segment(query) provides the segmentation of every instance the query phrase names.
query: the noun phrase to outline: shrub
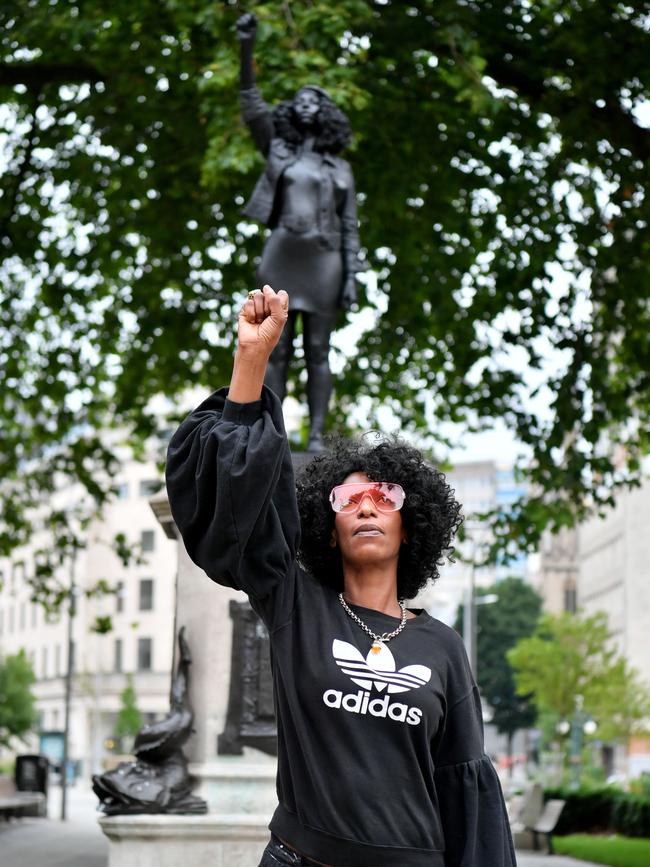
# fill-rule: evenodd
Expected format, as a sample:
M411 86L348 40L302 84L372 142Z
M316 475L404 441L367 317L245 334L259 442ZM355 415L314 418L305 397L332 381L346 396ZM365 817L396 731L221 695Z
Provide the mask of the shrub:
M580 789L576 790L554 789L545 791L545 799L557 798L567 801L554 833L561 835L586 832L601 832L611 830L613 826L613 814L614 806L619 798L625 797L625 793L620 790L611 788L601 788L597 789Z
M554 833L560 836L579 833L590 833L615 832L631 837L650 837L650 798L638 795L633 795L612 787L607 788L570 790L562 789L547 789L544 794L546 801L552 798L565 799L566 803Z
M650 837L650 798L636 795L628 795L615 805L613 815L614 829L619 833L631 837Z

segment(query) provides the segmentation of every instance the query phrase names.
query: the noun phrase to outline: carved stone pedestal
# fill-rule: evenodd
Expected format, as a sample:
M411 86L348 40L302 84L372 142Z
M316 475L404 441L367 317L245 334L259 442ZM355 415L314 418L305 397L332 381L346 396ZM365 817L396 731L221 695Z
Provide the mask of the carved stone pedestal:
M194 867L256 867L269 838L266 826L268 818L250 815L233 815L223 816L211 814L203 816L160 815L129 815L100 818L100 824L110 843L108 867L178 867L185 864Z

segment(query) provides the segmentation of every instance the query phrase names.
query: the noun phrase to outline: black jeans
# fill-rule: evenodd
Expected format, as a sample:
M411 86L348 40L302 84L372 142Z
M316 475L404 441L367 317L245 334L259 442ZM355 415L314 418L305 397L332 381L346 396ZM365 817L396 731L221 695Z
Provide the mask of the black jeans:
M278 865L291 865L291 867L308 867L317 863L303 856L302 856L290 849L272 834L271 839L263 854L259 867L278 867Z

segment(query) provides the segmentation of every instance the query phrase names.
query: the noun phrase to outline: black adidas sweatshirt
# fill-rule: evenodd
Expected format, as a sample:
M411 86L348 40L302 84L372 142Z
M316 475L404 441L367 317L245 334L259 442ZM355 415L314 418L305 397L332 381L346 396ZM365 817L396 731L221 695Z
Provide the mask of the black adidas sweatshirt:
M261 400L247 405L229 402L225 388L204 401L182 424L170 442L166 481L172 512L191 558L216 582L245 591L270 633L278 734L278 807L269 825L272 831L297 850L317 861L339 867L513 867L515 858L500 785L492 764L484 753L480 701L458 633L421 611L381 653L380 663L370 651L370 637L345 613L335 593L304 572L295 562L300 533L292 465L278 399L265 387ZM374 610L351 606L373 631L380 633L393 630L400 621Z

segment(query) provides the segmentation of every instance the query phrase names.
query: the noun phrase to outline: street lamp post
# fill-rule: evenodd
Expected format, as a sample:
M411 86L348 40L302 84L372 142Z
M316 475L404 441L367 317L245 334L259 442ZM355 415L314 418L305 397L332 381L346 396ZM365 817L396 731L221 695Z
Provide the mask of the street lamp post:
M74 670L74 656L73 625L76 612L76 597L77 591L75 575L76 559L76 547L73 546L70 563L70 590L68 616L67 645L67 666L65 682L65 713L63 747L63 755L61 783L61 812L60 817L63 822L67 817L67 797L69 746L70 712L72 685Z
M477 597L475 591L475 577L474 554L470 566L470 580L466 589L463 610L463 638L472 673L477 680L477 607L480 605L497 603L498 599L498 594L487 594Z

